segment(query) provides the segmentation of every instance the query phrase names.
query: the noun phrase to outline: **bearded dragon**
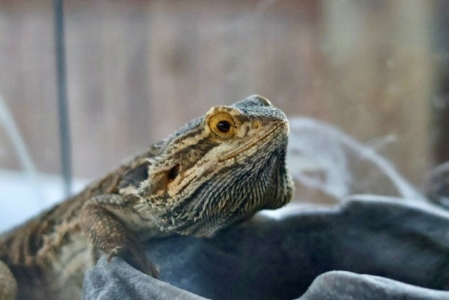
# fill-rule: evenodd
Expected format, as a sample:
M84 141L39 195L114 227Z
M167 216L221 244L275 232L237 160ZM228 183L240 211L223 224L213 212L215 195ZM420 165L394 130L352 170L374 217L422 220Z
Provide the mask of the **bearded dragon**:
M145 254L141 242L150 239L174 234L189 235L197 237L211 237L219 230L239 221L248 219L261 209L276 209L288 203L293 196L294 186L286 165L286 156L289 127L286 115L263 97L255 95L229 106L213 106L204 116L189 122L166 139L154 145L146 152L134 158L79 193L0 237L0 299L79 299L84 272L95 264L100 255L107 252L109 261L115 256L121 257L131 265L149 275L158 278L158 269Z

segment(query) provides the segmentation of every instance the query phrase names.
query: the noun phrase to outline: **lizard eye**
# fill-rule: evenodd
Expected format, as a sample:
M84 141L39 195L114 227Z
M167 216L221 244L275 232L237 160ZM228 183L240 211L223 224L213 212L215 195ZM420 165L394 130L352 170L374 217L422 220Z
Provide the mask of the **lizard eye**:
M180 166L181 165L177 164L175 166L170 169L167 175L168 179L171 180L175 180L178 175L180 170Z
M227 113L223 112L220 112L210 117L208 121L208 124L212 131L220 137L227 139L228 138L232 138L235 134L235 130L236 126L233 117Z

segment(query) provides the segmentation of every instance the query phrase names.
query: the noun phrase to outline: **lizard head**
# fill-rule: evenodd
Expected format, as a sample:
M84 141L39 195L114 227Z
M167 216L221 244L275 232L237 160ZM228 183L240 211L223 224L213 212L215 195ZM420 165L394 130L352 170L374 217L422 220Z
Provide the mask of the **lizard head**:
M294 187L286 166L286 154L289 128L287 118L282 111L272 106L268 100L259 96L252 96L230 106L216 106L210 109L204 117L193 120L177 131L166 140L158 155L148 160L148 178L141 183L139 190L140 203L137 207L140 213L149 214L163 231L173 231L181 234L199 236L211 236L220 229L240 220L247 219L261 209L276 209L288 203L293 195Z

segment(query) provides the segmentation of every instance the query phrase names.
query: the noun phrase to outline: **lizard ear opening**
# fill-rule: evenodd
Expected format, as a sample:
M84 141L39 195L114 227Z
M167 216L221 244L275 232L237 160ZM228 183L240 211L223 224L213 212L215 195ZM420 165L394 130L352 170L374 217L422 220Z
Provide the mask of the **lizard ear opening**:
M175 180L178 175L180 170L180 164L176 164L175 166L171 168L167 174L167 177L169 181Z

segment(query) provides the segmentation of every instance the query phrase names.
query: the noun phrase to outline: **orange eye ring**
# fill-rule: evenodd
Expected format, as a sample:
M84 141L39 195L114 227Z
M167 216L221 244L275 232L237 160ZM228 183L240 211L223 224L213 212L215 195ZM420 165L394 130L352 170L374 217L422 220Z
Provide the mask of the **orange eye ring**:
M230 114L224 112L220 112L210 117L208 121L208 125L212 131L213 132L220 137L225 139L232 138L235 134L236 130L236 126L235 122L233 118Z

